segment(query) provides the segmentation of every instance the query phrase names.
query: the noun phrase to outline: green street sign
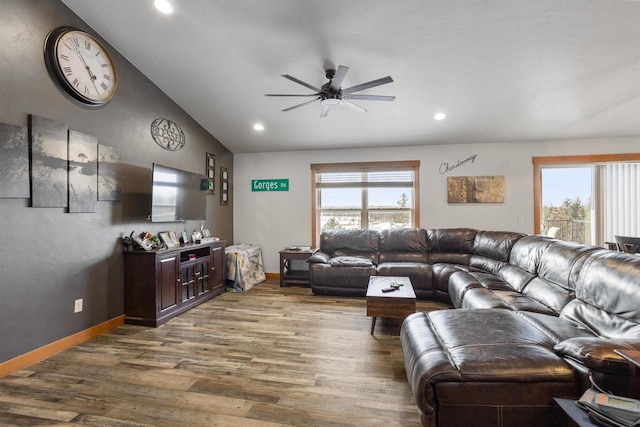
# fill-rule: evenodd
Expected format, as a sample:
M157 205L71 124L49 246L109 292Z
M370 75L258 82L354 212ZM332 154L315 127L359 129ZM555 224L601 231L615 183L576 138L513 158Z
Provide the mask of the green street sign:
M289 179L256 179L251 181L251 186L252 192L259 192L282 191L289 191Z

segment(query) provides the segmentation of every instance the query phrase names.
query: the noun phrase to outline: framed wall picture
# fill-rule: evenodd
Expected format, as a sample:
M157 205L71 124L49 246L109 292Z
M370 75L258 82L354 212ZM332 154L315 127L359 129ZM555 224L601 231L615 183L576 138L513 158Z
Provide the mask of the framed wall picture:
M208 194L215 194L215 155L211 153L206 153L206 165L205 174L207 177L208 182L207 189Z
M97 137L70 129L68 136L68 204L69 213L90 212L97 212L98 192L97 166L98 164L98 148Z
M31 207L68 207L68 149L67 145L68 137L68 129L66 123L29 114L29 126L31 161Z
M117 201L121 200L121 157L120 150L115 147L102 144L98 144L98 201Z
M448 203L504 203L504 176L459 176L457 177L447 177L447 183Z
M221 187L220 196L220 205L228 205L229 178L229 173L227 168L222 168L221 166L220 171L220 189Z
M0 123L0 198L30 198L29 175L29 159L28 132L26 127L19 126Z

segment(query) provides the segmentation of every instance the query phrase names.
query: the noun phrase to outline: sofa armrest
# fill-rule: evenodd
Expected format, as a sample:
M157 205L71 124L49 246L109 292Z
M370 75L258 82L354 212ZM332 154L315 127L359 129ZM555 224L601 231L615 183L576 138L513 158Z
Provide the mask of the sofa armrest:
M308 260L309 263L328 263L330 259L331 258L329 254L321 252L315 252Z
M554 351L559 355L570 358L579 362L589 369L591 369L603 372L620 373L625 372L628 368L628 362L619 355L614 352L614 349L627 349L640 350L640 340L634 339L608 339L596 337L583 337L579 338L571 338L560 342L554 346Z
M333 267L371 267L374 265L370 259L350 256L339 256L332 258L327 262Z

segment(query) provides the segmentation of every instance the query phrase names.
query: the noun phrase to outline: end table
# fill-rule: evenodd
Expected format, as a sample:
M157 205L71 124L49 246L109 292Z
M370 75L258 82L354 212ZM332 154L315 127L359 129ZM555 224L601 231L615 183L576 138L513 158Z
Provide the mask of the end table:
M280 286L282 287L291 284L297 284L307 286L309 285L309 269L292 269L292 265L291 261L296 260L307 261L310 256L314 254L316 250L312 248L298 249L292 248L288 248L279 252L280 256Z

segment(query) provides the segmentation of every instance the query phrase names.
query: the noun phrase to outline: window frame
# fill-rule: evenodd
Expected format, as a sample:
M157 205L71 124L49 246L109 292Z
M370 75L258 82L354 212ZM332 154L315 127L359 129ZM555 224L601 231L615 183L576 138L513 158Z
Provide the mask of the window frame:
M320 210L318 206L318 189L316 181L317 172L353 172L376 171L383 171L386 169L412 168L414 173L413 190L413 200L412 215L414 219L414 227L420 227L419 176L420 160L414 160L412 161L391 161L369 162L331 163L311 164L311 187L312 198L311 214L312 228L312 246L316 248L319 241L319 220Z
M555 156L533 157L534 199L534 234L541 234L542 205L542 170L544 167L565 166L582 166L598 164L611 163L640 162L640 153L625 153L621 154L580 155L564 156ZM602 241L602 228L599 218L595 228L596 238L596 242ZM591 208L600 211L601 206L596 205ZM594 204L599 203L594 200Z

